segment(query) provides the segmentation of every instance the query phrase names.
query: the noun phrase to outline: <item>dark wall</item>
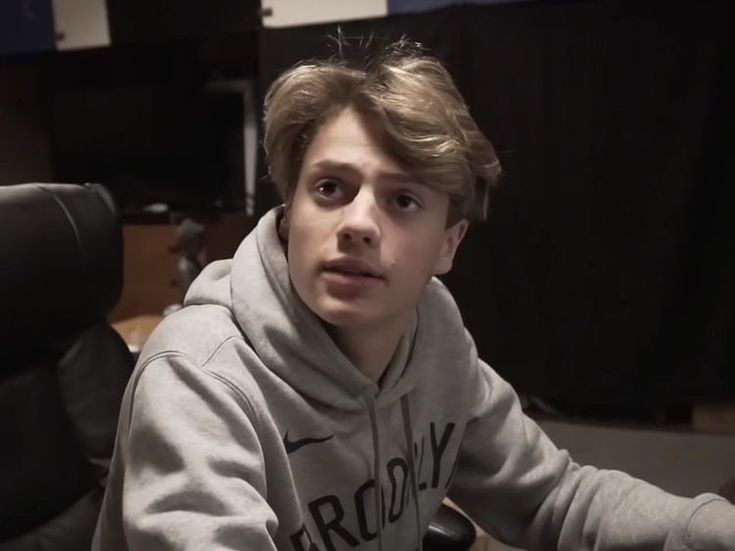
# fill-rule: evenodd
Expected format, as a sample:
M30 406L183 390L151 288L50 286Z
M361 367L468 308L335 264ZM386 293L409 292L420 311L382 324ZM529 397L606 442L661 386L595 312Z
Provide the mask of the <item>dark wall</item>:
M642 413L703 401L735 399L735 345L732 338L735 327L735 262L733 253L735 194L733 86L735 67L733 43L725 14L726 2L667 3L590 1L533 3L455 8L424 14L342 24L343 33L397 38L403 34L421 42L448 64L481 127L496 145L505 169L504 186L494 199L490 221L472 228L453 273L447 279L483 356L521 391L576 409L597 406ZM263 90L278 73L298 60L332 54L326 35L337 33L334 24L262 32L258 58ZM277 201L269 186L259 188L260 210Z
M50 136L51 120L46 87L46 72L47 60L34 56L27 62L22 63L7 59L0 59L0 185L5 185L31 181L49 181L53 175L52 148Z
M255 0L209 0L205 3L195 0L106 0L112 43L119 43L189 37L201 37L248 31L256 27L259 22L258 12L259 2Z

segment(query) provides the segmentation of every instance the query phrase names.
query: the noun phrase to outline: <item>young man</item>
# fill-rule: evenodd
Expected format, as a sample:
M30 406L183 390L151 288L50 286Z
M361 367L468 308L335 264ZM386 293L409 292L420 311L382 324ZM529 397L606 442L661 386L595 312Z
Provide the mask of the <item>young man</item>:
M124 399L115 454L93 548L97 549L320 550L355 549L408 550L420 548L422 535L447 494L481 525L502 540L528 549L735 549L735 508L714 494L691 499L675 497L622 473L577 466L524 415L512 388L479 358L449 292L434 276L448 271L470 220L484 214L488 193L500 171L492 147L479 131L447 72L437 61L404 47L395 47L360 71L337 61L299 65L284 74L270 87L265 106L265 144L273 177L285 203L264 216L231 260L211 264L191 287L184 309L166 318L147 343Z

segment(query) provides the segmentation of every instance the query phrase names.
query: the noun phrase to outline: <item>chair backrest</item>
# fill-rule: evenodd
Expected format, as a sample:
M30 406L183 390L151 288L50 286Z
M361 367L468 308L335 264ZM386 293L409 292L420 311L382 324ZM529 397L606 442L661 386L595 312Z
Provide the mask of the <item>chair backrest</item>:
M113 447L121 397L133 367L132 358L122 339L110 327L104 318L120 297L122 282L122 231L118 213L109 193L99 185L26 184L0 187L0 389L0 550L89 549L104 489L104 483Z

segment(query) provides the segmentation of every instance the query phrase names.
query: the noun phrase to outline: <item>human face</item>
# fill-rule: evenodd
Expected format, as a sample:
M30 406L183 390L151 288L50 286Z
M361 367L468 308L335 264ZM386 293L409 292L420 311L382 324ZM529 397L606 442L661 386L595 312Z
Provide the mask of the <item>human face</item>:
M415 181L383 147L380 129L373 120L348 107L322 124L305 152L297 184L286 205L286 226L288 233L288 261L290 277L295 290L308 307L327 323L340 328L405 328L431 276L448 272L467 225L464 220L446 229L449 198L447 194Z

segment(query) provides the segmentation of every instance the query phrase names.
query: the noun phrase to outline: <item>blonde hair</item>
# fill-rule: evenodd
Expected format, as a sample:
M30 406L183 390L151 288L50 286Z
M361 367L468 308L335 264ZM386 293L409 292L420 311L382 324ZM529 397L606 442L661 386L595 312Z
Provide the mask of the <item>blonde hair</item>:
M286 71L269 87L264 102L264 145L271 177L284 201L291 195L298 180L304 154L319 127L329 118L350 106L375 117L383 128L385 146L409 173L425 184L448 193L450 200L447 226L463 219L482 219L486 216L490 190L497 185L501 170L493 146L478 128L447 70L438 60L421 52L416 45L402 40L385 49L361 69L350 67L344 59L304 62Z

